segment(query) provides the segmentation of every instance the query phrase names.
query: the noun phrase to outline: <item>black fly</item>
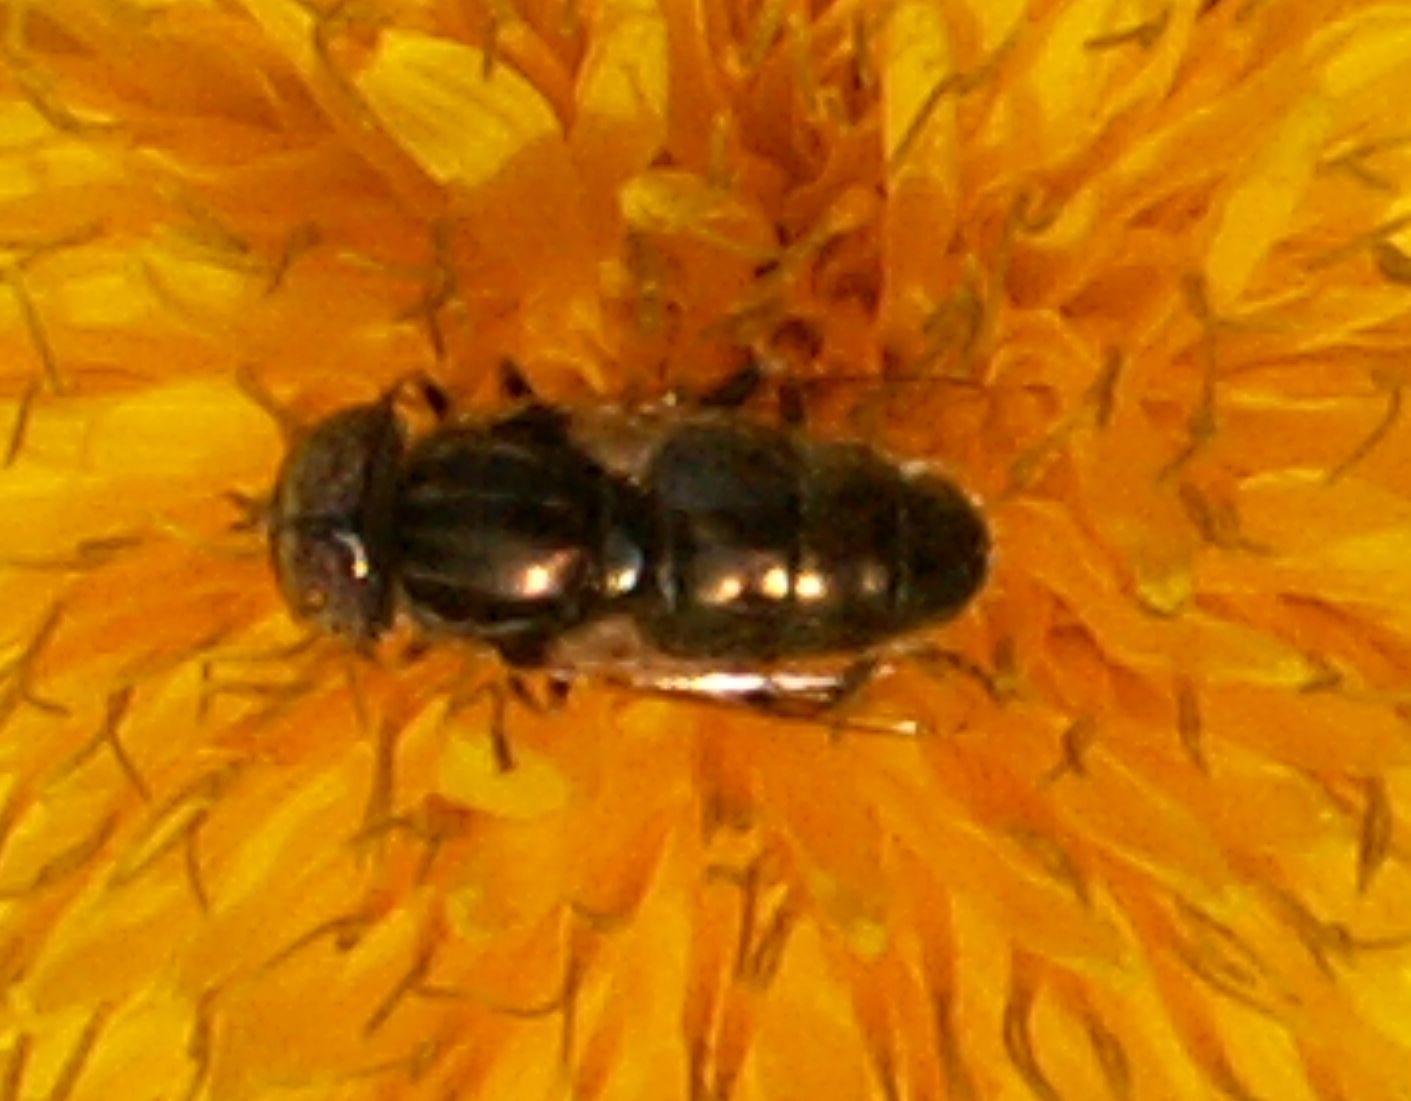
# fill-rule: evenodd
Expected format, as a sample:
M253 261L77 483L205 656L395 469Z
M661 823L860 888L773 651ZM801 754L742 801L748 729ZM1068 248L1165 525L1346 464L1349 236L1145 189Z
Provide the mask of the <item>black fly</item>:
M955 616L985 581L990 542L982 515L958 487L928 470L899 466L863 445L818 441L792 428L764 426L733 412L759 377L746 371L693 408L669 406L632 412L611 408L561 409L537 401L520 385L518 405L500 418L476 421L454 418L438 389L425 388L439 423L413 440L395 406L397 391L323 419L295 444L282 467L267 518L272 561L283 594L296 617L359 644L372 644L403 614L427 635L474 639L493 646L509 666L570 676L597 673L638 687L746 702L795 714L818 714L867 681L884 650L904 635ZM824 668L813 661L830 656L848 663Z

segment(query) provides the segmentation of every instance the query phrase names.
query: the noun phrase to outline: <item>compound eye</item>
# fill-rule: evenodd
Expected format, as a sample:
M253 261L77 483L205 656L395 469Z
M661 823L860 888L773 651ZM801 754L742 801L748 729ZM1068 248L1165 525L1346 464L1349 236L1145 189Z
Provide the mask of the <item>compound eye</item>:
M335 634L355 639L374 638L386 624L388 612L386 587L358 533L320 523L287 529L276 542L276 572L290 608L296 616Z

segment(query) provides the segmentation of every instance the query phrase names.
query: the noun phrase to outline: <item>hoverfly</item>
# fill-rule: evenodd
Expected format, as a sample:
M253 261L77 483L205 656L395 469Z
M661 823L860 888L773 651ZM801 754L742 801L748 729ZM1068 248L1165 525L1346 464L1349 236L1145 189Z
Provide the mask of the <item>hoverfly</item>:
M903 637L956 616L982 588L991 541L982 512L957 485L924 466L898 464L866 445L817 440L790 424L771 426L745 417L736 409L763 378L752 366L691 406L561 408L541 401L512 373L506 388L517 400L506 412L487 420L455 416L439 387L422 386L438 422L415 439L395 405L398 389L330 415L297 439L283 463L266 517L274 573L294 616L360 646L373 643L404 616L428 638L458 638L490 645L512 669L546 671L561 679L597 674L637 688L755 705L791 714L821 714L870 680L885 649Z

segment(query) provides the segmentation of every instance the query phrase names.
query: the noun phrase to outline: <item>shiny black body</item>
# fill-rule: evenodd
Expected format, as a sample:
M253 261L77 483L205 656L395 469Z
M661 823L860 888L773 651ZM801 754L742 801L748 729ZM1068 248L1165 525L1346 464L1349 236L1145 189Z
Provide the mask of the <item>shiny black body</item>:
M646 500L631 484L613 476L568 437L566 417L539 405L489 425L452 427L431 434L404 457L393 516L397 537L389 566L399 579L409 613L426 624L493 643L511 665L544 665L551 644L569 631L635 601L644 588L645 566L651 552L652 525Z
M789 429L764 426L732 413L664 410L642 414L597 410L591 418L535 403L489 423L444 423L410 445L390 399L338 413L320 424L290 453L271 508L271 547L280 582L295 612L360 643L375 640L401 611L432 632L484 640L519 667L636 666L652 662L731 668L764 666L824 655L858 655L959 612L978 591L985 577L990 543L982 516L962 491L932 473L905 470L862 445L821 442Z

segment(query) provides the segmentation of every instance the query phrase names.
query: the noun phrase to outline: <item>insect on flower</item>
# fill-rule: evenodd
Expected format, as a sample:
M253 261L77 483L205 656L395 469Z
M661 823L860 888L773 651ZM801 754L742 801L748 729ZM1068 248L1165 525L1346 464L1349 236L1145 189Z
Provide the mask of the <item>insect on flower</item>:
M492 420L456 417L438 387L422 384L437 423L414 439L395 401L400 389L326 417L294 443L280 471L266 520L274 572L294 616L358 645L372 644L403 615L428 637L473 640L492 646L512 669L543 670L563 679L595 674L638 688L743 703L794 715L820 715L869 681L890 645L955 615L976 595L986 578L990 541L983 515L961 489L928 469L898 465L862 444L819 441L793 425L767 426L737 411L762 379L752 366L693 404L668 403L639 410L554 407L536 398L515 372L506 377L515 405Z

